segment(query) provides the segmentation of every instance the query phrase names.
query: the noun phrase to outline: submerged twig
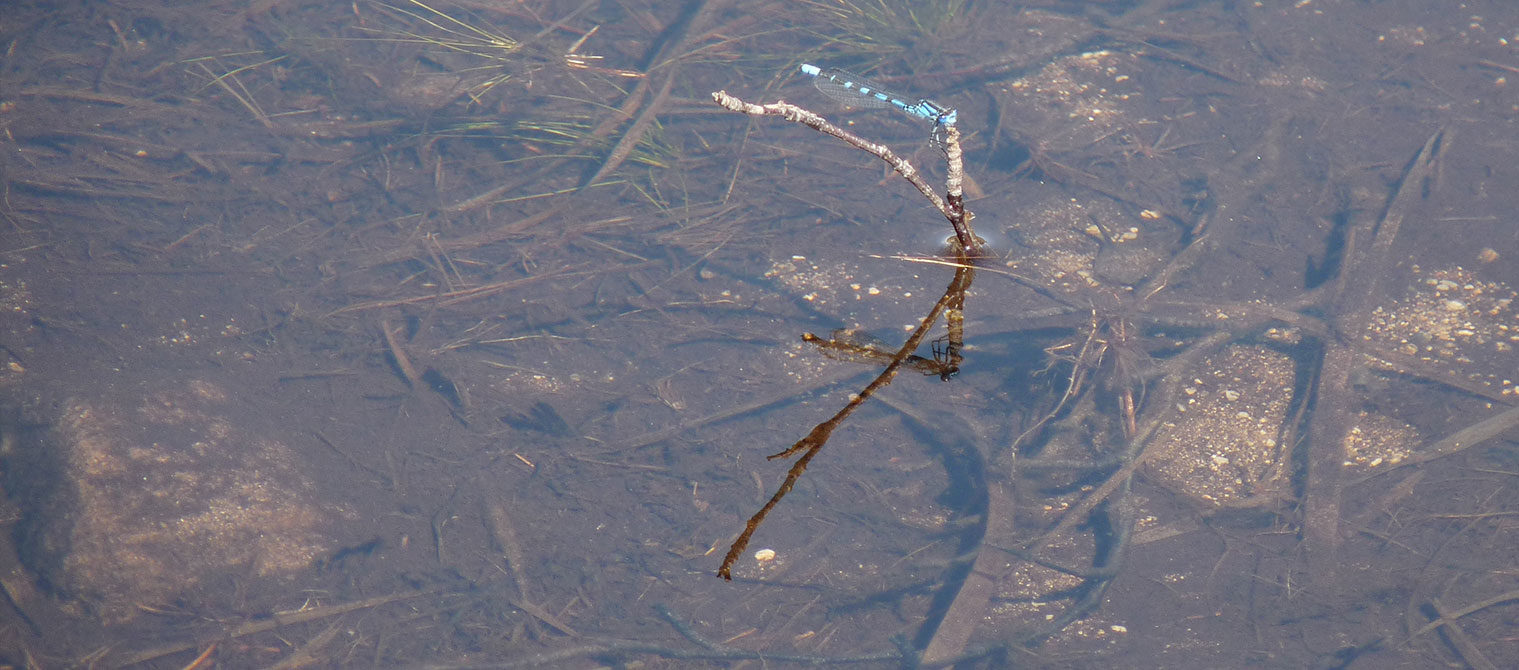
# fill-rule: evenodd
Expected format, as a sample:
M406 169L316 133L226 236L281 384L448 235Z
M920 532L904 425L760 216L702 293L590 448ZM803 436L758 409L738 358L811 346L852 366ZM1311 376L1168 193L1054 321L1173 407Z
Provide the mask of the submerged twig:
M1447 610L1442 607L1437 609L1438 617L1411 633L1396 646L1405 645L1422 636L1474 613L1499 605L1519 600L1519 590L1511 590L1454 611ZM1370 644L1378 644L1384 640L1380 639ZM1361 645L1366 648L1371 645Z
M307 608L300 610L274 613L268 618L248 622L225 632L222 639L235 639L273 630L289 625L308 622L359 610L371 608L390 603L440 592L441 587L379 596L351 603ZM134 654L118 660L120 666L134 665L197 648L199 643L194 641L169 644Z
M447 306L470 300L482 298L549 278L577 276L596 273L587 272L551 271L523 278L491 283L479 286L433 294L394 299L378 300L350 305L333 311L327 315L332 316L344 313L431 302L435 301L442 306Z
M1323 358L1314 395L1315 408L1310 437L1306 489L1303 506L1303 543L1309 571L1316 583L1332 590L1337 569L1340 534L1344 438L1349 425L1349 410L1340 399L1349 396L1351 370L1358 364L1361 356L1350 347L1330 341ZM1417 201L1423 199L1427 180L1433 177L1444 134L1443 128L1430 136L1405 171L1382 216L1361 221L1352 232L1349 248L1331 299L1335 314L1356 314L1337 324L1341 336L1362 331L1366 318L1360 311L1371 297L1387 263L1389 252L1403 220Z
M1400 468L1420 464L1450 456L1487 441L1510 430L1519 425L1519 406L1499 413L1470 425L1426 446L1417 453L1393 464L1389 464L1352 482L1357 483L1363 482Z
M582 179L579 188L583 189L597 183L620 166L643 139L649 128L656 120L667 101L678 70L672 67L665 75L665 81L653 98L652 102L641 111L634 122L597 169ZM639 86L640 90L645 90L649 80L645 79Z
M1442 632L1451 646L1466 664L1474 670L1497 670L1497 666L1488 659L1484 655L1462 628L1458 625L1448 609L1441 604L1440 600L1436 598L1429 601L1429 606L1435 615L1434 619L1446 622L1442 627Z
M1154 406L1161 409L1154 417L1140 426L1128 445L1125 464L1068 510L1054 526L1042 535L1022 547L1022 551L1031 554L1044 549L1081 523L1085 523L1094 509L1127 484L1132 477L1154 452L1146 449L1149 439L1169 416L1168 409L1174 406L1174 398L1190 365L1203 355L1231 339L1229 332L1218 332L1199 341L1168 363L1169 372L1162 380Z

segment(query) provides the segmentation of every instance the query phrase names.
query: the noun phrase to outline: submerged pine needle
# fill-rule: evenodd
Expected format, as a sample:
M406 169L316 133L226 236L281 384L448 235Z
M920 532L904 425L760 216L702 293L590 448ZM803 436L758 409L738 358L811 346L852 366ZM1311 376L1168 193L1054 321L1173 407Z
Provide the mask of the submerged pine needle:
M419 11L382 3L376 3L380 8L409 17L437 30L442 36L430 35L405 31L400 32L402 39L396 40L422 43L491 60L504 60L520 48L521 42L504 33L464 21L417 0L409 0Z

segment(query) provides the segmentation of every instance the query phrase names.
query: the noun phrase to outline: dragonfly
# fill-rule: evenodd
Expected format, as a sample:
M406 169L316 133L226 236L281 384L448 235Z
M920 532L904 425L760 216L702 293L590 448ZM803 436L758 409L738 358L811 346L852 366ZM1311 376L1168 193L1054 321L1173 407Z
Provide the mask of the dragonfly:
M801 73L813 77L816 88L830 98L849 106L869 108L879 108L892 107L912 117L933 122L936 133L941 127L954 126L958 118L957 110L927 99L920 98L916 99L896 93L864 77L839 68L825 68L805 63L800 66Z

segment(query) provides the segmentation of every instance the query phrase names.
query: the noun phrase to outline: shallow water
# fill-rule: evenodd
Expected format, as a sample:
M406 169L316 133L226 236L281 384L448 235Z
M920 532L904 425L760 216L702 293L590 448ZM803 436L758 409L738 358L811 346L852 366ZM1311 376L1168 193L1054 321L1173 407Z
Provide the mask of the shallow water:
M4 213L0 258L7 470L44 445L66 398L135 409L147 390L212 379L236 398L223 420L289 447L317 498L354 514L329 529L309 569L264 576L235 559L178 594L93 592L48 574L26 528L55 523L13 479L4 659L80 663L93 655L182 668L203 652L228 668L302 662L342 666L707 662L872 659L898 666L899 645L1026 658L1047 666L1425 665L1516 658L1500 606L1472 612L1440 633L1411 634L1438 616L1511 589L1513 431L1457 455L1382 474L1360 458L1325 489L1312 437L1366 426L1409 453L1512 406L1518 241L1513 232L1514 9L1503 2L1438 13L1417 2L1246 7L1055 3L1041 10L974 5L962 15L886 2L871 14L841 14L831 6L383 5L170 8L142 3L18 10L6 23ZM784 477L787 463L766 461L842 406L878 368L823 356L801 336L852 327L897 347L950 280L952 269L929 262L944 220L877 160L791 123L726 114L709 103L710 90L806 105L911 158L936 186L945 170L924 129L895 114L840 109L793 74L796 58L864 70L893 87L959 107L976 228L1000 256L983 264L965 302L966 358L956 378L905 374L840 427L725 582L712 576L728 544ZM1234 343L1279 351L1294 368L1277 434L1290 472L1244 504L1218 506L1126 454L1125 387L1136 421L1187 421L1165 389L1195 346L1222 332ZM1338 506L1337 571L1310 553L1303 510L1329 498ZM1125 464L1138 474L1080 524L1041 538ZM1370 258L1364 237L1399 201L1399 234ZM1434 169L1402 188L1421 146L1443 128ZM1334 396L1318 375L1336 351L1354 364ZM1350 291L1377 277L1361 304L1333 299L1341 274ZM1253 386L1210 368L1220 399ZM1089 363L1092 377L1063 403L1074 361ZM1211 481L1239 455L1201 450ZM985 557L989 578L967 577L966 563ZM1036 562L997 549L1037 545Z

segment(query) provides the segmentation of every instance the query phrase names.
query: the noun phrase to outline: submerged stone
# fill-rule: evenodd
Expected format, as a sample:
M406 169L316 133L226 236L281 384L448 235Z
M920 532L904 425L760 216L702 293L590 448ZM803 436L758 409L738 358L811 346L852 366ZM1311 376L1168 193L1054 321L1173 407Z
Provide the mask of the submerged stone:
M166 389L145 391L122 403L122 394L73 397L35 417L47 428L36 438L8 441L7 488L23 509L21 552L23 562L75 613L97 616L105 623L124 623L146 610L168 607L189 593L265 579L276 581L309 569L318 555L331 549L334 524L354 517L353 511L318 503L314 484L303 474L293 451L255 424L264 420L214 382L195 380Z
M1156 433L1149 448L1155 452L1147 462L1149 475L1167 488L1209 506L1256 507L1276 501L1288 486L1288 461L1280 438L1294 389L1294 365L1289 356L1262 346L1232 346L1203 360L1189 371L1190 379L1184 384L1174 412Z

